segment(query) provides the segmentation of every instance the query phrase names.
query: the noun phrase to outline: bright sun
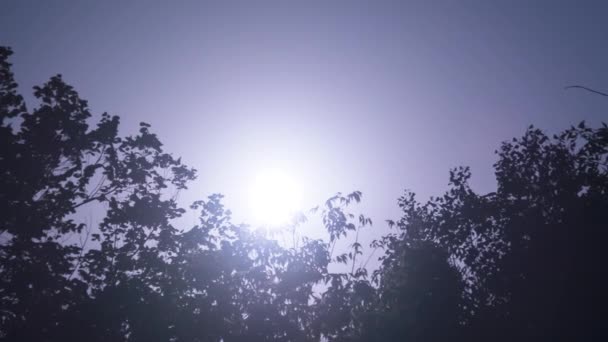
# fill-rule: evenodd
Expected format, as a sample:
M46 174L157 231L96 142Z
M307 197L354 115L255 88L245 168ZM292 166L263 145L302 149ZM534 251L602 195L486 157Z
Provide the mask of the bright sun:
M251 209L256 221L266 225L277 226L288 222L294 213L300 209L301 192L299 186L288 174L277 168L269 168L261 171L253 181L250 191L249 201Z

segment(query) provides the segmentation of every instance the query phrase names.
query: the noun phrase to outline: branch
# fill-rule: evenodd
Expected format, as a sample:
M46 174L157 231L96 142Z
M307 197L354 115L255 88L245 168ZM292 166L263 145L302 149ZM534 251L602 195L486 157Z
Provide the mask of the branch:
M81 241L80 252L78 257L78 261L70 276L67 281L69 281L73 278L80 266L82 262L83 258L84 251L88 241L90 234L90 230L89 225L84 225L86 226L86 236L84 242ZM90 220L91 224L90 225L92 225L92 220Z
M576 88L583 89L596 94L603 96L608 97L608 93L601 92L584 86L576 85L570 85L572 86L567 86L565 87L566 91L568 89Z
M93 197L89 197L81 202L72 206L72 210L74 210L81 206L94 201L97 200L101 200L103 197L108 195L119 189L119 185L114 186L114 187L103 193L98 196Z
M154 228L150 228L150 230L146 236L143 242L144 243L139 244L134 252L130 255L127 257L130 259L136 256L144 245L149 241L153 234L155 230ZM133 228L135 228L134 226Z
M373 256L376 251L379 247L377 245L372 252L368 257L364 264L360 265L360 268L366 268L367 266L367 265Z
M352 262L351 275L354 274L354 271L357 253L358 251L358 247L357 249L356 244L358 244L358 240L359 232L362 227L363 226L359 226L357 229L356 233L355 242L353 245L354 246L353 249L354 253Z
M333 244L331 241L330 243L332 243L332 247L331 250L330 255L330 259L332 258L334 250L337 240L338 239L334 239L333 242Z

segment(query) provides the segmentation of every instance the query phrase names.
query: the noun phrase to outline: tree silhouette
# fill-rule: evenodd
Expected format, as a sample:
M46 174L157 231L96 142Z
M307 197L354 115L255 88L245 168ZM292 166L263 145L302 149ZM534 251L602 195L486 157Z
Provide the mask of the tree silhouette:
M194 177L194 172L168 154L162 152L161 143L143 122L138 135L125 138L117 137L119 118L104 113L95 128L90 129L87 122L91 116L86 101L80 99L74 89L63 82L59 74L41 87L35 87L34 95L42 104L30 113L26 111L22 98L16 92L15 84L6 58L12 53L8 48L0 51L2 76L0 91L3 147L2 152L2 225L3 241L1 253L2 263L2 331L9 340L45 340L61 327L63 317L81 304L84 299L101 298L107 292L128 282L128 273L159 271L163 266L163 257L175 250L175 228L168 222L181 213L174 200L163 198L159 190L171 186L178 190L185 188L186 182ZM67 240L93 228L75 222L72 216L79 207L94 203L107 205L106 216L90 239L100 247L92 250ZM102 319L117 319L106 314Z
M29 113L18 91L7 58L13 53L7 48L0 48L1 79L0 96L2 146L0 159L2 174L0 200L3 207L0 252L0 338L9 341L121 341L222 341L319 340L322 334L318 307L325 305L313 292L313 285L332 279L328 288L349 286L356 275L329 273L328 266L332 258L328 242L300 238L290 249L246 226L231 224L230 212L224 208L219 194L194 203L192 209L200 211L200 224L187 229L174 227L174 221L185 211L176 203L176 194L195 178L195 171L164 151L159 140L143 122L137 135L122 137L118 135L119 118L104 113L94 128L89 126L92 116L85 101L57 75L33 92L41 105ZM361 194L356 192L345 196L339 194L331 198L320 211L333 243L354 229L354 216L345 212L347 204L360 201ZM100 224L79 223L78 211L89 205L103 215ZM299 218L287 228L294 232L304 218ZM355 255L360 252L361 246L355 246Z
M387 242L387 253L383 259L382 268L376 273L379 285L375 303L365 315L361 325L361 332L358 340L365 341L381 340L386 341L436 341L459 340L463 334L463 284L456 269L448 263L448 256L445 250L430 242L412 242L407 239L390 238Z
M358 341L481 341L550 340L561 338L595 340L602 336L602 310L607 307L604 293L606 269L603 260L608 218L608 126L592 129L582 123L551 138L532 126L522 138L501 144L496 165L497 191L479 195L468 186L469 168L457 168L450 172L450 188L443 196L421 203L408 191L397 201L403 213L391 232L369 246L383 252L379 269L367 270L367 262L373 253L364 258L359 232L371 226L371 219L351 213L351 205L360 202L362 193L336 194L309 214L319 216L329 241L302 238L296 233L307 217L301 214L283 228L293 236L293 246L280 245L264 231L231 223L231 214L217 194L192 204L191 209L201 213L195 227L176 227L176 221L185 211L175 199L197 175L195 171L167 152L148 124L141 123L138 134L124 137L118 135L119 119L104 112L95 124L86 103L58 74L33 92L41 105L30 111L19 94L9 65L10 48L0 48L0 276L0 341ZM82 210L89 207L102 215L100 222L84 222ZM348 249L335 248L343 238L350 242Z
M608 217L608 128L605 124L596 130L581 124L551 138L532 126L522 138L503 143L498 153L499 159L495 166L498 185L496 192L484 195L477 194L467 185L470 173L467 167L452 170L450 179L451 189L443 196L422 204L416 201L413 194L408 193L399 200L405 214L397 224L409 240L434 242L449 252L451 263L459 268L466 287L464 294L466 314L471 313L466 320L471 339L506 341L539 339L552 340L560 337L596 339L603 334L599 312L605 307L604 293L606 270L601 251L605 242Z

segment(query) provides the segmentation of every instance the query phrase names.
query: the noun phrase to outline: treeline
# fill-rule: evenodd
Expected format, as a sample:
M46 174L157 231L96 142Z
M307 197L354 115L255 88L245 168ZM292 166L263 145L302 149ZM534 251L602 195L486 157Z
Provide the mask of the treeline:
M606 287L605 251L608 223L608 127L590 128L583 123L551 137L532 127L521 137L501 144L495 169L498 186L494 193L477 194L469 186L470 170L458 167L451 174L448 192L423 204L407 191L398 201L403 217L389 224L392 232L368 247L355 240L347 251L333 251L337 240L353 238L371 220L350 214L348 205L361 201L361 192L333 196L317 210L329 241L302 239L289 248L257 231L231 222L230 212L222 205L220 194L191 205L201 213L199 223L193 227L175 227L174 223L184 212L174 196L196 178L196 171L164 151L160 141L143 122L138 133L124 137L118 135L119 117L104 114L94 126L87 103L57 75L33 91L40 105L28 111L7 62L12 50L0 47L0 341L465 341L600 340L605 337ZM362 257L363 248L382 249L381 266L372 272L366 269ZM91 205L102 215L99 224L83 223L77 211ZM346 263L343 273L329 272L329 264ZM302 218L291 223L294 230Z

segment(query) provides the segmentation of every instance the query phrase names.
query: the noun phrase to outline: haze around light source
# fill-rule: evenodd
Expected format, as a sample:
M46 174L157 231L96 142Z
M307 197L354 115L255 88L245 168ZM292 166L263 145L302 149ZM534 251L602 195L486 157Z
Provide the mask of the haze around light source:
M249 186L249 200L251 216L256 222L251 222L254 223L276 226L287 223L294 214L303 210L301 202L301 192L300 185L287 173L280 168L262 167Z
M361 232L367 240L387 230L382 221L400 216L395 200L408 188L423 198L440 194L447 186L449 169L460 165L471 166L473 187L480 191L492 191L496 183L491 169L500 141L521 135L531 123L552 133L585 119L593 126L606 119L606 99L563 87L577 83L601 90L608 90L607 2L541 1L316 1L299 2L271 1L102 1L7 1L0 4L0 44L13 47L15 76L24 94L58 72L88 100L96 116L105 111L121 116L123 132L133 132L141 121L148 122L169 150L200 171L199 180L179 197L185 206L212 193L222 193L237 222L250 217L252 180L269 165L279 165L299 186L301 207L312 208L337 192L363 191L361 211L375 220L374 230ZM187 219L196 222L195 213Z

